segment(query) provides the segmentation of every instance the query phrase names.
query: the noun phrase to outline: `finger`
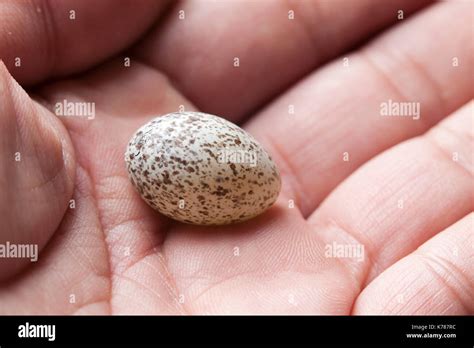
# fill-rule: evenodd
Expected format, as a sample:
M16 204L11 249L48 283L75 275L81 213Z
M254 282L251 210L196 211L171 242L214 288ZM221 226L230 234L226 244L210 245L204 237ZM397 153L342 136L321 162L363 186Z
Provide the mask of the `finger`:
M471 213L424 244L414 252L397 262L374 280L361 294L355 304L353 312L357 314L398 314L421 315L473 315L474 308L474 214Z
M423 136L404 142L385 152L365 165L343 182L308 220L328 245L360 244L364 245L365 255L363 261L351 257L344 259L344 263L357 274L362 285L367 284L378 275L398 260L412 252L421 244L464 216L474 210L473 159L472 155L474 130L472 125L474 110L474 103L471 102Z
M317 72L291 90L254 118L247 128L269 149L283 173L284 181L305 216L309 215L332 189L359 166L380 152L406 139L421 134L441 119L461 106L473 97L474 55L474 43L470 29L473 19L472 2L449 2L432 6L390 30L361 50L349 56L349 67L344 67L342 59L333 63ZM409 117L393 116L381 116L381 105L388 105L390 100L396 102L419 103L419 120L414 109ZM444 30L433 41L433 31L442 26ZM289 106L294 106L294 114L289 113ZM271 131L267 130L271 123Z
M74 153L67 132L59 121L39 105L31 101L27 95L9 74L4 65L0 61L0 179L1 192L0 199L0 243L1 247L0 268L0 280L13 275L29 263L37 260L37 252L42 249L59 225L66 210L73 191L74 177Z
M1 284L0 291L0 315L54 315L77 314L112 314L111 301L110 260L100 223L100 217L94 198L94 187L86 170L79 165L76 168L76 176L73 199L74 203L67 211L58 229L42 252L40 258L27 271L23 272Z
M78 150L77 161L79 166L86 169L90 180L101 227L108 249L112 286L110 296L114 312L129 313L183 313L182 304L177 301L178 296L170 283L161 249L165 236L168 220L153 210L143 201L130 183L123 157L128 142L136 129L158 115L176 111L182 106L186 109L193 109L192 105L172 88L167 78L157 71L137 62L133 62L130 67L125 67L119 58L108 63L78 79L60 82L42 88L38 91L54 111L57 103L95 103L95 116L90 118L66 117L60 118L69 130L74 146ZM93 220L81 228L94 229Z
M385 27L397 21L397 10L403 10L406 16L425 5L430 1L393 1L383 2L371 0L346 2L348 1L302 1L298 2L276 1L249 2L245 1L219 2L204 2L190 1L179 3L171 10L165 24L153 30L135 52L139 58L166 73L186 96L202 110L236 120L254 110L319 65ZM235 58L239 59L239 67L235 66Z
M16 79L21 83L35 83L51 77L60 76L85 69L116 53L130 44L146 30L166 6L167 1L142 0L138 1L124 0L117 1L109 0L94 2L93 7L89 1L80 2L71 0L65 0L52 2L47 0L37 0L33 1L3 1L0 6L0 56Z

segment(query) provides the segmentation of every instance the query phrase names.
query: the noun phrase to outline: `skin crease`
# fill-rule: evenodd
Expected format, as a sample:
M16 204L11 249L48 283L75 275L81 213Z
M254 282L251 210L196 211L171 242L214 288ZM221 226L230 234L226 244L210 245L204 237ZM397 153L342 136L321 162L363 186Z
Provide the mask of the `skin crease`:
M0 57L7 67L0 66L0 119L1 219L12 225L0 225L1 244L22 232L30 243L44 244L37 263L0 259L0 314L75 314L298 313L346 314L474 314L473 185L473 79L472 1L454 1L431 5L421 1L381 1L231 2L227 5L195 0L162 7L145 4L132 8L105 0L101 6L113 9L99 20L93 6L82 7L74 26L62 19L73 2L63 0L61 6L48 9L47 0L24 3L29 10L12 14L12 1L0 4L0 37L12 34L12 39L0 39ZM283 188L277 203L261 216L241 224L213 228L191 226L170 221L156 213L142 201L129 182L122 155L133 132L156 115L176 111L181 104L188 110L216 113L242 124L269 152L282 173ZM381 118L378 105L387 99L420 101L422 119ZM57 118L51 113L57 100L96 102L95 119ZM363 243L366 257L362 260L326 257L326 244ZM268 32L246 32L244 23L255 18L265 21ZM28 170L19 170L12 157L19 144ZM296 6L295 24L280 20L278 15L287 16L288 6ZM41 233L12 223L20 218L42 228ZM91 48L69 53L70 39ZM24 67L15 67L11 52L21 52ZM117 25L131 28L127 38L115 34ZM56 155L47 160L34 151L41 147ZM44 205L31 202L51 202L50 214L43 214ZM101 22L99 37L88 27ZM177 19L180 8L186 8L186 21ZM403 7L406 19L397 21L396 12ZM231 66L235 55L240 56L241 68ZM349 57L350 67L344 71L341 57ZM213 71L202 56L218 62ZM27 188L24 195L16 194L17 184ZM131 56L131 67L122 66L125 56ZM288 104L295 104L295 115L288 115ZM27 132L42 124L43 133ZM305 14L319 17L318 21L303 19ZM349 152L350 162L341 160L344 151ZM443 28L433 41L433 28ZM71 196L75 201L75 209L67 207ZM459 67L452 67L453 56L458 57ZM34 187L35 201L26 191ZM29 97L13 80L28 89Z

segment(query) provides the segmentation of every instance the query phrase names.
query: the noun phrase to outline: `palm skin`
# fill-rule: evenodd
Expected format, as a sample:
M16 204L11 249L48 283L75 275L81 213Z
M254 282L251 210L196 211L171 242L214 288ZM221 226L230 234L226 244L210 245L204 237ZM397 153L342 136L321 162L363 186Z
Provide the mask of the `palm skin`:
M51 136L52 169L32 163L30 170L47 178L40 184L24 183L32 177L16 179L46 202L55 196L58 206L52 215L38 214L30 195L8 212L17 222L29 201L31 218L42 231L11 222L0 234L3 240L12 240L14 229L26 229L24 241L31 240L43 246L38 263L27 265L1 260L0 309L2 313L79 314L297 313L340 314L391 313L472 314L474 310L472 166L472 112L472 103L457 111L472 98L472 38L466 28L472 20L472 4L461 3L433 5L404 27L353 55L352 77L342 77L341 61L336 60L276 98L276 94L310 72L316 63L303 58L298 66L262 80L262 70L286 68L288 54L300 55L296 45L282 37L268 45L282 51L262 52L262 59L242 49L242 67L235 68L225 43L197 41L193 29L205 22L206 13L239 18L239 13L286 13L288 4L214 4L192 0L172 6L165 18L159 18L165 6L153 5L154 16L140 12L133 21L158 23L156 28L143 35L145 28L137 28L135 37L122 45L125 52L89 71L90 61L72 67L59 63L58 77L80 70L80 74L45 83L44 71L15 72L14 67L2 68L3 81L11 79L10 74L26 85L33 84L28 97L11 80L2 91L4 113L13 119L28 118L20 103L32 103L34 111L56 130L37 141L47 142ZM135 130L156 115L175 111L182 105L185 109L216 113L243 125L270 151L282 173L283 189L276 204L262 215L245 223L211 228L180 224L157 214L142 201L129 182L123 160L124 148ZM407 84L429 115L422 124L403 120L380 121L371 114L380 102L399 94L399 80L379 68L374 58L383 47L412 31L438 24L450 10L461 17L450 30L460 36L456 42L440 41L447 51L454 50L464 64L454 74L432 73L441 90L456 83L453 92L443 97L442 107L431 87L421 91ZM63 100L95 102L95 119L55 117L54 104ZM365 259L328 257L326 251L331 244L364 244ZM190 53L209 54L209 48L222 49L213 68ZM412 5L408 1L386 6L381 17L389 17L401 6L415 6L406 12L411 12L426 4ZM327 48L320 60L337 57L352 44L347 42L346 47ZM304 6L327 14L342 3L312 5L309 1ZM360 33L361 39L394 22L388 18L385 24L376 24ZM355 89L361 78L368 79L368 92ZM177 13L183 7L189 16L180 24ZM301 115L288 116L288 105L294 105ZM222 34L237 35L231 22ZM4 142L2 150L11 154L16 147ZM443 118L447 119L420 138L410 139L424 133ZM308 40L291 29L292 40ZM440 70L436 58L425 69ZM454 164L448 158L456 151L461 159ZM414 63L396 62L411 72ZM204 28L202 36L212 38L212 28ZM419 33L418 43L429 37L429 32ZM6 214L8 202L1 202L2 214ZM130 67L123 65L126 56L132 57ZM339 121L324 116L333 113L340 116ZM240 43L244 48L253 47L254 43ZM265 34L251 33L263 41ZM422 48L413 55L426 56ZM337 90L338 101L329 102ZM257 115L252 111L266 105ZM56 135L62 142L58 151ZM351 160L343 160L345 151Z

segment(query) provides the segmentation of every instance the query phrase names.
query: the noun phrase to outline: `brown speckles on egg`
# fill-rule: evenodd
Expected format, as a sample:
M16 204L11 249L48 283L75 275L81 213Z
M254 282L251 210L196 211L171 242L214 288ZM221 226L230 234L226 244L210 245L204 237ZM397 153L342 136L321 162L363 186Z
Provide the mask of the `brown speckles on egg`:
M151 207L172 218L183 222L204 225L214 225L238 222L249 219L261 213L274 203L279 193L281 184L278 170L268 154L250 135L235 125L217 116L195 112L173 113L156 118L143 126L137 131L128 144L125 159L132 184Z

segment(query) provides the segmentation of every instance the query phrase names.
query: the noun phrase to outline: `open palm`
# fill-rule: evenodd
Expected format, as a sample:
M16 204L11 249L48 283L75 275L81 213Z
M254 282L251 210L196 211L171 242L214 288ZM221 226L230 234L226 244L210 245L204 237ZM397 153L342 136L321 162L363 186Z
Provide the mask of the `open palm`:
M0 63L0 218L0 243L37 243L42 250L36 264L26 259L0 259L0 313L82 314L133 313L153 314L208 313L296 313L353 314L378 313L461 314L474 313L473 118L474 71L473 2L459 1L431 5L428 1L235 1L225 2L187 1L171 4L159 1L103 1L94 3L66 0L55 2L37 0L29 2L0 1L0 56L6 66ZM261 216L241 224L209 228L176 223L155 212L142 201L129 182L123 159L126 143L137 128L155 116L181 109L214 113L244 126L271 154L282 173L283 187L277 203ZM380 105L390 100L420 102L420 118L381 116ZM56 102L95 102L96 118L55 116ZM333 253L340 248L363 247L363 257Z

